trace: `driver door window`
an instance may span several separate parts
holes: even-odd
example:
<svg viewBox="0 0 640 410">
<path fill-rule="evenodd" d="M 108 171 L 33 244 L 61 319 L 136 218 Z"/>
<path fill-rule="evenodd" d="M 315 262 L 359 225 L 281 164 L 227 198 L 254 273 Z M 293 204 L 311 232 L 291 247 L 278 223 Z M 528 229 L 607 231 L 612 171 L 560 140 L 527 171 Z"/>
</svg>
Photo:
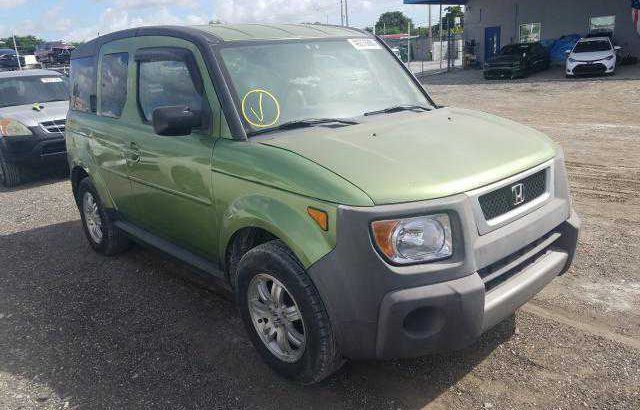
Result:
<svg viewBox="0 0 640 410">
<path fill-rule="evenodd" d="M 186 61 L 177 61 L 166 60 L 162 61 L 141 61 L 139 65 L 139 90 L 138 94 L 140 111 L 144 122 L 152 121 L 153 110 L 159 107 L 185 105 L 195 112 L 202 112 L 203 98 L 201 93 L 193 80 L 193 75 Z"/>
</svg>

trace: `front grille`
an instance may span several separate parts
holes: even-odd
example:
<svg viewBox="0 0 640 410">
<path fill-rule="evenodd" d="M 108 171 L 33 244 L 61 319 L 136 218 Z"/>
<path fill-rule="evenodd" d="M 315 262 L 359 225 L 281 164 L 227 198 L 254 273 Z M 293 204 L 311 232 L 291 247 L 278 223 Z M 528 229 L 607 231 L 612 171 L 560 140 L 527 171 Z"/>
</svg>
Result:
<svg viewBox="0 0 640 410">
<path fill-rule="evenodd" d="M 490 76 L 494 76 L 505 77 L 513 75 L 513 70 L 509 68 L 490 68 L 485 71 L 486 75 Z"/>
<path fill-rule="evenodd" d="M 552 245 L 560 239 L 561 235 L 558 231 L 553 231 L 512 254 L 490 265 L 479 270 L 478 273 L 484 282 L 486 291 L 491 291 L 500 285 L 535 263 L 541 258 L 551 251 Z"/>
<path fill-rule="evenodd" d="M 65 131 L 66 121 L 65 119 L 61 119 L 59 120 L 47 121 L 40 123 L 40 124 L 45 131 L 51 133 L 60 133 Z"/>
<path fill-rule="evenodd" d="M 579 65 L 574 68 L 574 74 L 593 74 L 602 73 L 606 72 L 606 66 L 603 64 L 598 63 L 600 64 L 583 64 Z"/>
<path fill-rule="evenodd" d="M 511 184 L 481 196 L 478 199 L 485 218 L 488 221 L 505 214 L 522 206 L 544 195 L 547 189 L 546 184 L 546 176 L 548 171 L 546 169 Z"/>
</svg>

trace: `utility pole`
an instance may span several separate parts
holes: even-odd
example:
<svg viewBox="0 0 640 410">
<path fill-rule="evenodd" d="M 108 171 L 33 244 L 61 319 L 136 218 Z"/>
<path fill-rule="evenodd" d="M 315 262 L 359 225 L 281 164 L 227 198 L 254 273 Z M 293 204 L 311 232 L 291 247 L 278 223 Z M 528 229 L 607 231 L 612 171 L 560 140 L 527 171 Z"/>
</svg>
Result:
<svg viewBox="0 0 640 410">
<path fill-rule="evenodd" d="M 431 9 L 431 5 L 427 5 L 428 9 L 428 22 L 429 34 L 429 38 L 432 39 L 432 18 Z"/>
<path fill-rule="evenodd" d="M 410 67 L 411 55 L 411 22 L 409 22 L 408 25 L 408 30 L 407 45 L 408 43 L 407 52 L 407 66 Z"/>
<path fill-rule="evenodd" d="M 344 0 L 340 0 L 340 6 L 341 22 L 341 26 L 344 26 Z"/>
<path fill-rule="evenodd" d="M 344 0 L 345 8 L 345 12 L 346 26 L 349 27 L 349 19 L 348 4 L 348 0 Z"/>
<path fill-rule="evenodd" d="M 18 63 L 18 67 L 21 72 L 22 68 L 20 60 L 20 55 L 18 51 L 17 45 L 15 37 L 15 36 L 14 32 L 12 35 L 13 39 L 14 49 L 15 50 Z"/>
<path fill-rule="evenodd" d="M 440 47 L 440 69 L 444 68 L 443 67 L 442 65 L 443 51 L 443 31 L 442 16 L 443 6 L 442 2 L 440 2 L 439 21 L 439 27 Z"/>
</svg>

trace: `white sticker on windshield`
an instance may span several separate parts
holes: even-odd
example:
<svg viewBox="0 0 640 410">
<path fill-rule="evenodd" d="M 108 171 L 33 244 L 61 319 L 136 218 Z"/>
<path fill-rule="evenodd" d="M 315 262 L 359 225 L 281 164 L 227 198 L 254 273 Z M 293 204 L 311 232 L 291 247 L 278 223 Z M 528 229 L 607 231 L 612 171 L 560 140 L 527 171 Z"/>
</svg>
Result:
<svg viewBox="0 0 640 410">
<path fill-rule="evenodd" d="M 357 39 L 347 39 L 353 46 L 357 50 L 380 50 L 381 48 L 380 44 L 373 39 L 365 38 L 361 38 Z"/>
<path fill-rule="evenodd" d="M 41 82 L 44 83 L 58 83 L 63 82 L 62 78 L 58 77 L 50 77 L 46 78 L 41 78 Z"/>
</svg>

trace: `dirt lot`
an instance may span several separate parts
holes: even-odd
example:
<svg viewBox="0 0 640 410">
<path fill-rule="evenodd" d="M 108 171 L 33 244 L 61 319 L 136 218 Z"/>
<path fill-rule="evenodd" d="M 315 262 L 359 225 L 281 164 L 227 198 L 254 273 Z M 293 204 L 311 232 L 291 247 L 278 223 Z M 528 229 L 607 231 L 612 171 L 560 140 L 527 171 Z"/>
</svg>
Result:
<svg viewBox="0 0 640 410">
<path fill-rule="evenodd" d="M 514 82 L 484 82 L 479 72 L 462 72 L 425 78 L 430 90 L 439 103 L 483 110 L 523 122 L 548 134 L 565 148 L 575 206 L 584 220 L 578 260 L 569 274 L 557 280 L 513 317 L 464 351 L 403 361 L 348 363 L 339 374 L 318 387 L 299 387 L 274 376 L 257 356 L 244 333 L 232 303 L 221 293 L 204 289 L 193 282 L 187 269 L 155 252 L 138 248 L 117 258 L 106 259 L 91 252 L 82 235 L 79 217 L 71 198 L 69 183 L 59 179 L 41 181 L 13 190 L 0 190 L 0 409 L 37 408 L 364 408 L 414 409 L 421 408 L 601 408 L 640 409 L 640 96 L 640 68 L 624 70 L 614 78 L 566 81 L 558 70 Z"/>
</svg>

